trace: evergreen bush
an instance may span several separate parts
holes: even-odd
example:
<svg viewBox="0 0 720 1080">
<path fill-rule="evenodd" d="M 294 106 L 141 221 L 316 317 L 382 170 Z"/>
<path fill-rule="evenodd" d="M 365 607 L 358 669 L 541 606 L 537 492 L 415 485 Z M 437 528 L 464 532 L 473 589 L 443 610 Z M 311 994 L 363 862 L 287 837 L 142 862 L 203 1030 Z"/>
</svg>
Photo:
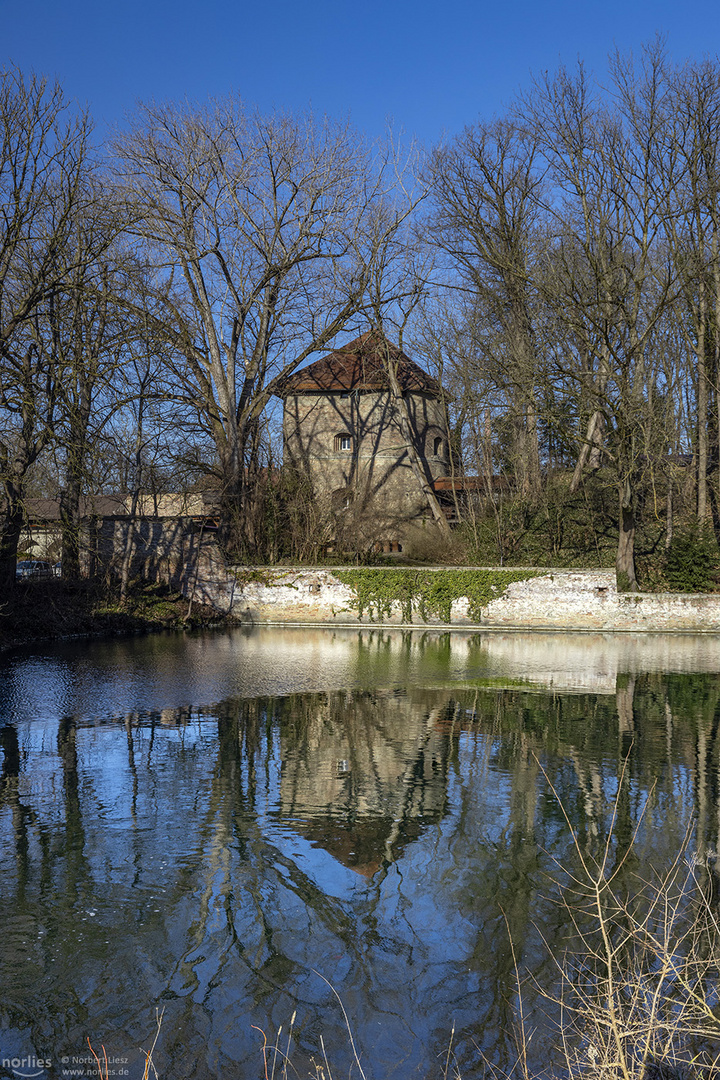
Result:
<svg viewBox="0 0 720 1080">
<path fill-rule="evenodd" d="M 720 551 L 712 527 L 693 523 L 681 529 L 674 534 L 668 549 L 665 565 L 665 577 L 669 590 L 679 592 L 705 592 L 714 591 L 717 587 L 720 568 Z"/>
</svg>

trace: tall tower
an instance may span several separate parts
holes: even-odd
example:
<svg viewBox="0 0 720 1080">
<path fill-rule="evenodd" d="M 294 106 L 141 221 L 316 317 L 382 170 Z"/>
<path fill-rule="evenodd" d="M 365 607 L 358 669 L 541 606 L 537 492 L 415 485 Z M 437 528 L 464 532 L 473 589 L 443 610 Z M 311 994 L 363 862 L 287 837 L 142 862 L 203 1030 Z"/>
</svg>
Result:
<svg viewBox="0 0 720 1080">
<path fill-rule="evenodd" d="M 448 473 L 450 464 L 446 408 L 440 384 L 375 329 L 284 379 L 277 392 L 284 402 L 284 463 L 309 478 L 314 496 L 338 511 L 349 510 L 381 526 L 383 531 L 397 534 L 405 524 L 429 514 L 428 500 L 418 476 L 418 465 L 427 485 Z"/>
</svg>

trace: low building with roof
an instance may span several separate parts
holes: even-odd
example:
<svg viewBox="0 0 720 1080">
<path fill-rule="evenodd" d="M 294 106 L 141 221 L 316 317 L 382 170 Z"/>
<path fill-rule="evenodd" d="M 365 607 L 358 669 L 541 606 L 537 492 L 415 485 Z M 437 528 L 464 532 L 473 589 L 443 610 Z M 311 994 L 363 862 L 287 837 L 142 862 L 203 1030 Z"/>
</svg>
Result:
<svg viewBox="0 0 720 1080">
<path fill-rule="evenodd" d="M 350 511 L 357 526 L 362 519 L 365 532 L 377 530 L 379 543 L 402 536 L 403 527 L 429 515 L 428 497 L 422 483 L 432 492 L 434 482 L 450 472 L 446 401 L 441 385 L 377 330 L 372 330 L 282 380 L 276 391 L 284 403 L 283 426 L 284 463 L 309 479 L 314 496 L 338 512 Z"/>
<path fill-rule="evenodd" d="M 102 571 L 118 576 L 125 560 L 130 576 L 176 584 L 183 582 L 194 566 L 197 552 L 214 546 L 219 520 L 218 498 L 213 492 L 163 493 L 144 493 L 82 496 L 79 507 L 80 551 L 83 573 L 93 575 Z M 22 556 L 56 561 L 60 559 L 62 547 L 62 498 L 30 498 L 25 503 L 26 523 L 20 538 L 19 551 Z"/>
</svg>

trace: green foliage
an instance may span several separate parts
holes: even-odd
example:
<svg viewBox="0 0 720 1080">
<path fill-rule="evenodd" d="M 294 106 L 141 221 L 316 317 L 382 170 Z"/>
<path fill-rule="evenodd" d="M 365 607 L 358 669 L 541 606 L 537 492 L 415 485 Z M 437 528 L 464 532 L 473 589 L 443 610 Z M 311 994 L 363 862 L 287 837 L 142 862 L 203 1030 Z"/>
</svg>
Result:
<svg viewBox="0 0 720 1080">
<path fill-rule="evenodd" d="M 381 621 L 392 614 L 392 606 L 395 602 L 401 606 L 403 622 L 410 622 L 415 611 L 423 619 L 434 617 L 449 623 L 453 601 L 467 596 L 469 603 L 469 616 L 476 621 L 480 621 L 482 609 L 492 600 L 500 597 L 511 582 L 528 579 L 537 576 L 532 570 L 466 569 L 428 570 L 409 568 L 384 569 L 374 568 L 359 568 L 334 571 L 334 576 L 353 590 L 357 600 L 358 618 L 367 612 L 373 620 Z"/>
<path fill-rule="evenodd" d="M 275 583 L 271 570 L 254 567 L 235 566 L 230 569 L 241 589 L 250 584 L 260 584 L 264 586 L 271 587 Z"/>
<path fill-rule="evenodd" d="M 618 569 L 616 577 L 616 588 L 618 593 L 626 593 L 632 591 L 632 583 L 630 577 L 627 572 Z"/>
<path fill-rule="evenodd" d="M 713 532 L 710 527 L 692 523 L 674 534 L 667 553 L 664 576 L 669 590 L 677 592 L 705 592 L 714 591 L 717 587 L 717 580 L 720 567 L 720 552 Z"/>
</svg>

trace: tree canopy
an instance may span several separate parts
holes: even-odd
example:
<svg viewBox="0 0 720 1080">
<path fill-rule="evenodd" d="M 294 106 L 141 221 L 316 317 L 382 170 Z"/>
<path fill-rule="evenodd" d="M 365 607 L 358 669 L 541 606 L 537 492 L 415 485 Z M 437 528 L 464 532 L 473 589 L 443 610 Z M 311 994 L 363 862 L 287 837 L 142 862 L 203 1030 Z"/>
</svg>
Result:
<svg viewBox="0 0 720 1080">
<path fill-rule="evenodd" d="M 141 105 L 110 146 L 90 151 L 91 123 L 56 86 L 9 68 L 0 77 L 0 578 L 10 589 L 27 494 L 62 495 L 65 566 L 79 573 L 79 504 L 82 494 L 212 485 L 222 506 L 223 542 L 233 558 L 260 560 L 300 554 L 292 530 L 308 556 L 328 529 L 310 524 L 303 484 L 279 472 L 283 460 L 273 392 L 285 376 L 351 335 L 378 326 L 443 380 L 449 394 L 454 514 L 468 557 L 488 561 L 517 559 L 534 520 L 548 521 L 544 557 L 606 560 L 609 538 L 615 543 L 618 584 L 631 589 L 648 582 L 646 554 L 670 547 L 677 526 L 720 534 L 720 61 L 709 59 L 676 64 L 652 41 L 637 59 L 616 53 L 601 81 L 579 64 L 537 77 L 500 117 L 482 118 L 424 155 L 369 141 L 347 124 L 307 114 L 263 113 L 235 97 L 201 103 Z M 445 545 L 448 532 L 418 459 L 415 465 Z M 572 521 L 592 540 L 566 551 Z"/>
</svg>

